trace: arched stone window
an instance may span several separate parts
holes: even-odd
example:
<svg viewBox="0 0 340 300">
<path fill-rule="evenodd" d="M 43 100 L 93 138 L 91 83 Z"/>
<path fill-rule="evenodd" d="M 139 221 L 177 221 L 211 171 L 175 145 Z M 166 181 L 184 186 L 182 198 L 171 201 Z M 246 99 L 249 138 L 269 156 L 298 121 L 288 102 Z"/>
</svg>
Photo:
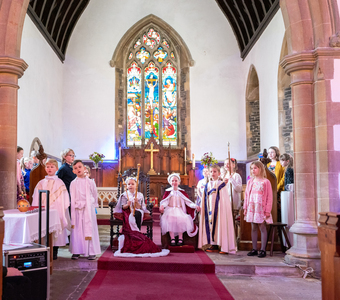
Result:
<svg viewBox="0 0 340 300">
<path fill-rule="evenodd" d="M 145 145 L 152 135 L 160 144 L 176 147 L 187 146 L 190 151 L 190 109 L 189 68 L 194 63 L 186 45 L 176 31 L 163 21 L 153 15 L 149 15 L 130 28 L 119 43 L 110 62 L 111 66 L 116 68 L 115 130 L 116 142 L 126 147 Z"/>
<path fill-rule="evenodd" d="M 247 147 L 247 157 L 252 158 L 258 154 L 261 150 L 260 122 L 259 92 L 259 82 L 257 74 L 255 67 L 251 65 L 248 76 L 246 92 L 246 113 Z"/>
</svg>

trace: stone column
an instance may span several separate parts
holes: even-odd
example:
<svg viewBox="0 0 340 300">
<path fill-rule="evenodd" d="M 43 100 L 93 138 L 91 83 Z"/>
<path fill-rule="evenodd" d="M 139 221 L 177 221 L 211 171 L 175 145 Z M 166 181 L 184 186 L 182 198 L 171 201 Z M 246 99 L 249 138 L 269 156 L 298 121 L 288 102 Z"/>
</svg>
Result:
<svg viewBox="0 0 340 300">
<path fill-rule="evenodd" d="M 22 59 L 6 56 L 0 56 L 0 206 L 2 206 L 6 209 L 16 208 L 16 196 L 17 192 L 16 185 L 16 158 L 17 136 L 17 102 L 18 78 L 21 77 L 28 66 Z"/>
<path fill-rule="evenodd" d="M 293 123 L 294 151 L 295 213 L 296 211 L 295 222 L 290 231 L 294 233 L 294 246 L 287 253 L 285 260 L 292 264 L 299 263 L 311 265 L 320 270 L 320 252 L 318 247 L 317 228 L 317 201 L 316 192 L 317 188 L 316 183 L 315 149 L 316 145 L 315 136 L 314 88 L 314 73 L 315 59 L 311 50 L 307 52 L 286 56 L 280 64 L 291 77 L 292 99 Z M 306 259 L 313 262 L 311 263 L 304 261 Z"/>
</svg>

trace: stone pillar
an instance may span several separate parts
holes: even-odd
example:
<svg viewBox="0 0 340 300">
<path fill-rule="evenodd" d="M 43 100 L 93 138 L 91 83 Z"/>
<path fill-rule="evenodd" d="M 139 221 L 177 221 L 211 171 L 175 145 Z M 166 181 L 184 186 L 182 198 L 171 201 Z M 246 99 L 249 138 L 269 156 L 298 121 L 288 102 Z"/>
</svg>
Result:
<svg viewBox="0 0 340 300">
<path fill-rule="evenodd" d="M 298 263 L 306 265 L 310 265 L 319 270 L 320 268 L 320 252 L 318 247 L 317 228 L 317 200 L 316 194 L 317 188 L 315 178 L 316 169 L 315 162 L 315 150 L 316 146 L 315 135 L 314 89 L 314 73 L 315 59 L 311 50 L 307 52 L 286 56 L 280 64 L 291 77 L 294 145 L 294 165 L 295 199 L 295 222 L 290 230 L 294 235 L 294 246 L 287 253 L 285 260 L 289 263 L 294 264 Z"/>
<path fill-rule="evenodd" d="M 21 77 L 28 66 L 22 59 L 6 56 L 0 56 L 0 206 L 2 206 L 6 209 L 16 208 L 16 196 L 17 192 L 16 185 L 16 158 L 17 136 L 17 102 L 18 78 Z"/>
</svg>

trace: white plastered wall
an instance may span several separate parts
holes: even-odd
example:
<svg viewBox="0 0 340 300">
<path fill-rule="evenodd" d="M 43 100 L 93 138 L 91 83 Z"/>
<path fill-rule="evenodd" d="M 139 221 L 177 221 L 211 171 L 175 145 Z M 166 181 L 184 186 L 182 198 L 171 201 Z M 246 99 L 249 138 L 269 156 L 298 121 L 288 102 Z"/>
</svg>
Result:
<svg viewBox="0 0 340 300">
<path fill-rule="evenodd" d="M 28 150 L 33 137 L 38 136 L 44 144 L 46 152 L 57 156 L 62 148 L 70 147 L 75 150 L 78 158 L 85 159 L 94 151 L 104 153 L 107 159 L 115 158 L 114 146 L 115 70 L 109 66 L 109 61 L 120 39 L 130 27 L 147 15 L 152 14 L 161 18 L 176 30 L 186 43 L 196 63 L 190 69 L 191 124 L 192 150 L 198 160 L 205 151 L 212 151 L 215 157 L 221 161 L 227 154 L 227 142 L 231 141 L 231 155 L 241 160 L 246 158 L 245 95 L 246 84 L 250 65 L 254 65 L 258 73 L 260 86 L 261 134 L 261 148 L 278 143 L 277 84 L 277 73 L 284 28 L 281 12 L 278 12 L 246 59 L 242 62 L 237 44 L 229 23 L 216 3 L 209 0 L 201 0 L 198 6 L 196 0 L 166 2 L 154 0 L 103 1 L 91 1 L 77 24 L 69 42 L 64 65 L 58 58 L 28 17 L 25 22 L 23 34 L 21 57 L 30 65 L 20 81 L 19 100 L 18 143 Z M 39 112 L 43 112 L 42 117 L 34 118 Z"/>
<path fill-rule="evenodd" d="M 65 64 L 64 86 L 65 90 L 63 123 L 65 135 L 64 145 L 75 149 L 78 157 L 85 158 L 94 151 L 102 152 L 109 158 L 114 158 L 114 111 L 115 71 L 108 64 L 119 41 L 128 29 L 145 16 L 152 14 L 162 19 L 175 29 L 186 43 L 195 61 L 195 66 L 190 68 L 191 125 L 192 149 L 197 158 L 210 149 L 219 160 L 225 158 L 227 151 L 227 140 L 231 142 L 233 151 L 245 157 L 245 131 L 244 102 L 240 96 L 244 79 L 241 76 L 241 61 L 236 41 L 228 22 L 220 9 L 214 1 L 202 0 L 197 6 L 197 0 L 183 1 L 179 0 L 166 2 L 156 0 L 142 1 L 138 0 L 116 1 L 91 1 L 78 22 L 68 46 Z"/>
<path fill-rule="evenodd" d="M 18 127 L 17 144 L 24 148 L 24 156 L 30 156 L 29 150 L 32 142 L 35 137 L 39 137 L 44 147 L 45 152 L 55 156 L 59 156 L 62 146 L 63 133 L 62 132 L 62 108 L 63 86 L 63 65 L 31 20 L 26 14 L 23 30 L 21 46 L 21 58 L 29 65 L 22 78 L 18 80 L 20 88 L 18 92 Z"/>
<path fill-rule="evenodd" d="M 278 69 L 280 60 L 280 56 L 285 30 L 281 11 L 279 10 L 276 14 L 244 61 L 242 69 L 246 72 L 243 78 L 244 84 L 245 82 L 243 93 L 243 101 L 245 101 L 246 85 L 248 75 L 251 65 L 254 65 L 258 76 L 259 82 L 260 110 L 261 149 L 266 148 L 268 149 L 271 146 L 279 146 L 278 107 Z"/>
</svg>

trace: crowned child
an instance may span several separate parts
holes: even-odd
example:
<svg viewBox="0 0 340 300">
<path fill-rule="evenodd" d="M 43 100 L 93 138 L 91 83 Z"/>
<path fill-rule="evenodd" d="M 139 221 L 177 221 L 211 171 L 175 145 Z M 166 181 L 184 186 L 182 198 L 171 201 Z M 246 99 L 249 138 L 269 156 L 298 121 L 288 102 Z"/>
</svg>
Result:
<svg viewBox="0 0 340 300">
<path fill-rule="evenodd" d="M 191 237 L 196 236 L 198 229 L 193 222 L 195 215 L 195 210 L 200 211 L 200 207 L 190 200 L 188 195 L 178 186 L 180 182 L 180 174 L 174 173 L 169 175 L 168 180 L 171 186 L 164 194 L 163 199 L 160 203 L 160 212 L 165 214 L 162 215 L 160 223 L 161 227 L 162 235 L 166 234 L 168 232 L 170 233 L 171 241 L 171 246 L 178 245 L 183 245 L 183 233 L 187 232 L 188 236 Z"/>
<path fill-rule="evenodd" d="M 122 234 L 118 239 L 119 245 L 119 249 L 114 254 L 114 256 L 123 257 L 157 257 L 169 255 L 169 250 L 160 248 L 150 239 L 140 231 L 144 216 L 144 214 L 151 214 L 146 208 L 143 194 L 137 191 L 137 179 L 134 177 L 127 177 L 126 182 L 127 190 L 119 197 L 114 213 L 121 213 L 123 221 Z"/>
</svg>

